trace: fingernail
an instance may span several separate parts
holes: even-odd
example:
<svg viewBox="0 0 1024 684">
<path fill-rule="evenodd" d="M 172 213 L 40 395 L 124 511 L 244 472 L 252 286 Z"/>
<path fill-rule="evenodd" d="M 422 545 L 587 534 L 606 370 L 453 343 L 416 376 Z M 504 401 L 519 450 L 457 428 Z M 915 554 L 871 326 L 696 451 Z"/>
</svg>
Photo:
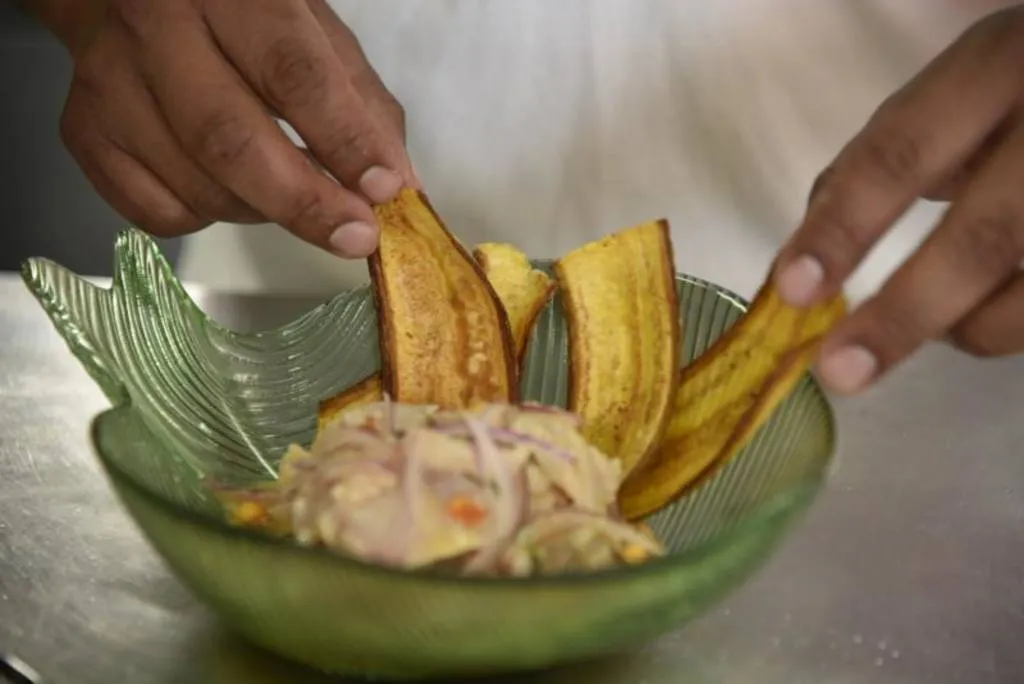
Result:
<svg viewBox="0 0 1024 684">
<path fill-rule="evenodd" d="M 824 269 L 818 260 L 808 255 L 803 255 L 794 260 L 779 273 L 776 279 L 776 286 L 782 299 L 792 306 L 802 307 L 812 303 L 823 282 L 824 276 Z"/>
<path fill-rule="evenodd" d="M 374 204 L 381 204 L 391 201 L 397 196 L 403 185 L 402 179 L 395 173 L 383 167 L 375 166 L 366 170 L 359 180 L 359 186 L 362 193 Z"/>
<path fill-rule="evenodd" d="M 369 256 L 377 248 L 378 230 L 365 222 L 355 221 L 340 226 L 333 231 L 329 238 L 329 245 L 333 251 L 344 258 L 363 258 Z"/>
<path fill-rule="evenodd" d="M 853 393 L 864 388 L 872 379 L 877 371 L 878 365 L 876 357 L 867 349 L 861 346 L 843 347 L 825 356 L 818 365 L 819 374 L 824 383 L 832 389 L 841 393 Z"/>
</svg>

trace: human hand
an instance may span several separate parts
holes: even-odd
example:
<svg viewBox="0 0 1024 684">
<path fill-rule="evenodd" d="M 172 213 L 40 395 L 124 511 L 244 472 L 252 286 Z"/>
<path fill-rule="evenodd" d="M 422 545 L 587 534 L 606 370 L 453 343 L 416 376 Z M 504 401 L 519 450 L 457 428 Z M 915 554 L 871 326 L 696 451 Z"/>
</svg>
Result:
<svg viewBox="0 0 1024 684">
<path fill-rule="evenodd" d="M 388 201 L 404 184 L 417 185 L 405 148 L 403 111 L 367 61 L 354 35 L 322 0 L 92 0 L 43 0 L 55 31 L 69 46 L 76 68 L 61 123 L 62 139 L 100 194 L 124 217 L 157 236 L 178 236 L 199 230 L 216 221 L 243 223 L 276 222 L 304 240 L 344 257 L 365 257 L 375 250 L 379 238 L 370 204 Z M 308 153 L 292 144 L 272 117 L 288 121 L 308 145 Z"/>
<path fill-rule="evenodd" d="M 926 240 L 875 294 L 846 318 L 824 341 L 817 368 L 824 383 L 837 391 L 850 394 L 864 389 L 928 340 L 946 338 L 965 351 L 978 356 L 1000 356 L 1024 350 L 1024 203 L 1024 7 L 1019 6 L 992 14 L 973 26 L 902 89 L 890 97 L 817 180 L 803 223 L 778 256 L 774 278 L 783 299 L 800 307 L 834 294 L 877 241 L 918 197 L 952 200 L 948 211 Z"/>
</svg>

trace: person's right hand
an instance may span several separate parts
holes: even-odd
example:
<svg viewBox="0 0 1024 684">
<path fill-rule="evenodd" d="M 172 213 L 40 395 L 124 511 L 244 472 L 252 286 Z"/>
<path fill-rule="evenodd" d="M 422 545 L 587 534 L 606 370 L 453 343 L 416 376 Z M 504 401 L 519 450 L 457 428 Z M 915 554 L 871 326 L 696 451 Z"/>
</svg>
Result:
<svg viewBox="0 0 1024 684">
<path fill-rule="evenodd" d="M 124 217 L 157 236 L 177 236 L 197 231 L 218 220 L 239 223 L 275 222 L 305 240 L 346 258 L 365 257 L 375 250 L 379 237 L 370 205 L 390 200 L 403 185 L 418 185 L 405 151 L 403 110 L 368 63 L 354 35 L 322 0 L 63 0 L 67 7 L 93 6 L 56 31 L 67 42 L 76 66 L 61 125 L 63 140 L 99 193 Z M 286 120 L 309 146 L 307 152 L 293 145 L 274 119 Z"/>
</svg>

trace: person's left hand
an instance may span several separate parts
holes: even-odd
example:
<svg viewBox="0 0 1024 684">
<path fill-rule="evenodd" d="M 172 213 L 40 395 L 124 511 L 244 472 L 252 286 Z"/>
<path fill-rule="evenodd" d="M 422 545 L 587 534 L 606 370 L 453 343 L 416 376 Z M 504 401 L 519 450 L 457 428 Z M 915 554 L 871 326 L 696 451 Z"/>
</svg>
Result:
<svg viewBox="0 0 1024 684">
<path fill-rule="evenodd" d="M 805 306 L 836 293 L 869 250 L 918 197 L 953 200 L 948 212 L 927 239 L 873 296 L 848 316 L 824 341 L 817 371 L 827 387 L 845 394 L 863 390 L 927 341 L 945 338 L 968 353 L 980 356 L 999 356 L 1024 351 L 1024 133 L 1024 5 L 994 13 L 973 26 L 902 89 L 883 104 L 861 132 L 841 152 L 815 184 L 804 221 L 777 259 L 773 277 L 783 299 L 795 306 Z"/>
</svg>

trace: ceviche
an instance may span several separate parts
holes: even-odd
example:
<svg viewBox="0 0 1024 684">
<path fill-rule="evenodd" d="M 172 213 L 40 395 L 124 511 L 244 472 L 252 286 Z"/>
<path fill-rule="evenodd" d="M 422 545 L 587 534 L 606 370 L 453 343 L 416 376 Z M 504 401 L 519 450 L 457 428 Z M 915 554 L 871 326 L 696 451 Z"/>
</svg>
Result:
<svg viewBox="0 0 1024 684">
<path fill-rule="evenodd" d="M 663 554 L 663 549 L 647 527 L 626 523 L 617 512 L 616 494 L 623 475 L 621 465 L 592 446 L 579 434 L 579 417 L 560 409 L 536 405 L 486 405 L 474 410 L 448 411 L 420 405 L 407 405 L 386 401 L 351 408 L 319 432 L 309 450 L 294 444 L 281 463 L 279 481 L 260 489 L 222 493 L 234 522 L 291 536 L 300 545 L 324 547 L 379 564 L 408 568 L 439 567 L 463 574 L 515 576 L 596 570 L 623 563 L 639 563 Z"/>
</svg>

